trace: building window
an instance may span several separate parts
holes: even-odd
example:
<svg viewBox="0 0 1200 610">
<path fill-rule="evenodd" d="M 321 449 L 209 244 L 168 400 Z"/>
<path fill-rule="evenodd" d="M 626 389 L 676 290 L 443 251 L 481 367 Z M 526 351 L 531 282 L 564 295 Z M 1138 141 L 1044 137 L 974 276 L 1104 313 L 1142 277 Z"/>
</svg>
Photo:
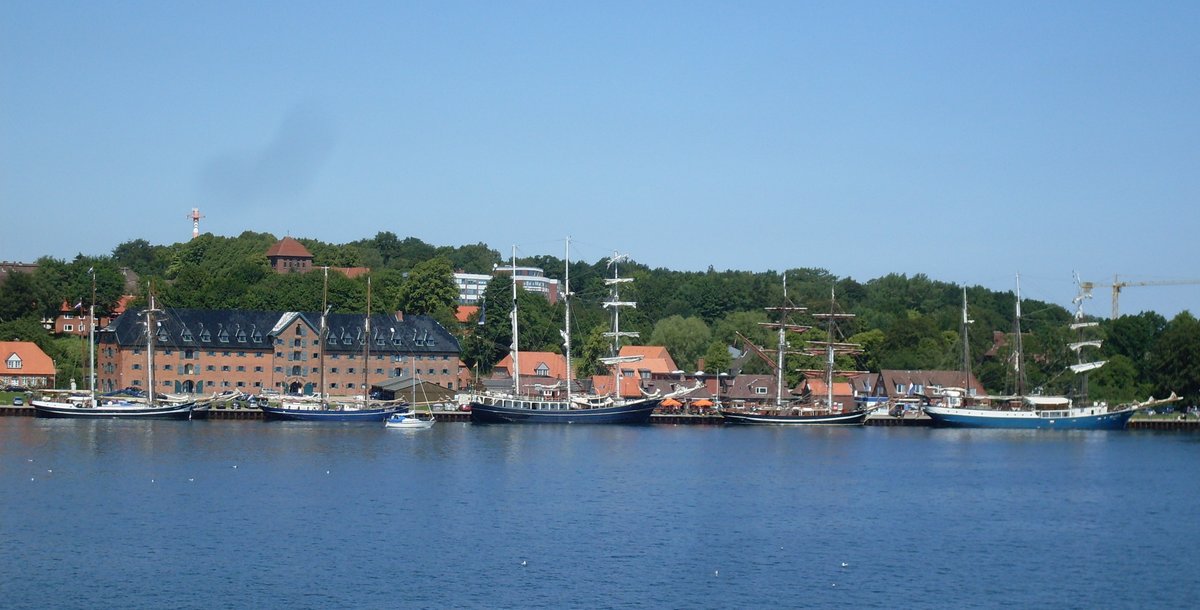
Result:
<svg viewBox="0 0 1200 610">
<path fill-rule="evenodd" d="M 242 366 L 240 365 L 236 367 L 236 370 L 239 372 L 244 372 L 245 370 L 245 366 Z"/>
<path fill-rule="evenodd" d="M 263 367 L 261 366 L 255 366 L 254 369 L 255 372 L 263 372 Z"/>
<path fill-rule="evenodd" d="M 69 324 L 65 324 L 67 325 L 64 325 L 64 331 L 67 332 L 71 332 L 74 330 L 73 325 Z"/>
<path fill-rule="evenodd" d="M 141 364 L 139 363 L 135 363 L 132 365 L 132 369 L 135 370 L 140 370 L 141 368 Z"/>
<path fill-rule="evenodd" d="M 755 387 L 754 389 L 756 394 L 759 395 L 765 395 L 768 393 L 768 389 L 765 387 Z"/>
<path fill-rule="evenodd" d="M 230 371 L 230 366 L 228 365 L 224 365 L 222 366 L 221 367 L 221 371 L 226 372 Z"/>
<path fill-rule="evenodd" d="M 7 367 L 11 369 L 19 369 L 23 368 L 23 362 L 18 355 L 14 354 L 6 361 Z"/>
<path fill-rule="evenodd" d="M 215 371 L 215 366 L 213 365 L 207 365 L 205 369 L 207 371 Z"/>
</svg>

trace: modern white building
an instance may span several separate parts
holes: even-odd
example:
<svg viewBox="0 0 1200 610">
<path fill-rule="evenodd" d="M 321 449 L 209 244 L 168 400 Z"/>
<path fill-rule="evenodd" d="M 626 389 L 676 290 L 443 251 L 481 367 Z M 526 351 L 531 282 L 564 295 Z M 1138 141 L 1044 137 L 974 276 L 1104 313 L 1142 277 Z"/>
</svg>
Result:
<svg viewBox="0 0 1200 610">
<path fill-rule="evenodd" d="M 454 279 L 459 291 L 458 304 L 463 305 L 480 305 L 485 289 L 488 283 L 494 276 L 513 273 L 514 267 L 496 264 L 493 269 L 493 275 L 458 273 L 454 273 Z M 515 279 L 519 286 L 529 292 L 543 295 L 551 304 L 556 303 L 559 295 L 559 280 L 546 277 L 542 269 L 533 267 L 515 267 Z"/>
</svg>

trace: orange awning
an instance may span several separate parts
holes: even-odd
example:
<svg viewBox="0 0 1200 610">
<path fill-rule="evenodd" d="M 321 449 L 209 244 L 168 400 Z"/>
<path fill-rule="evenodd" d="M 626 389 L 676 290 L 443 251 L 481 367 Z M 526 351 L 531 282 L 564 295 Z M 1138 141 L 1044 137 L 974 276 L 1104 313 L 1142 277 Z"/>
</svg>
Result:
<svg viewBox="0 0 1200 610">
<path fill-rule="evenodd" d="M 661 406 L 666 407 L 676 407 L 681 406 L 681 403 L 677 400 L 673 398 L 668 398 L 661 402 Z"/>
<path fill-rule="evenodd" d="M 692 406 L 699 407 L 709 407 L 713 406 L 712 400 L 704 399 L 700 399 L 692 402 Z"/>
</svg>

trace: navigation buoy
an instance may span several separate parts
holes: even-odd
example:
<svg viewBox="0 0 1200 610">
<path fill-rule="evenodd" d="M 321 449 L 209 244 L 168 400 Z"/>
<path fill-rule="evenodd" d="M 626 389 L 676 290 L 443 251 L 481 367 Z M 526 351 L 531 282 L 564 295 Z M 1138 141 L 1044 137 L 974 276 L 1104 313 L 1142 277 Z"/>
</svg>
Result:
<svg viewBox="0 0 1200 610">
<path fill-rule="evenodd" d="M 842 568 L 844 568 L 848 567 L 849 564 L 845 562 L 842 562 L 841 565 Z"/>
</svg>

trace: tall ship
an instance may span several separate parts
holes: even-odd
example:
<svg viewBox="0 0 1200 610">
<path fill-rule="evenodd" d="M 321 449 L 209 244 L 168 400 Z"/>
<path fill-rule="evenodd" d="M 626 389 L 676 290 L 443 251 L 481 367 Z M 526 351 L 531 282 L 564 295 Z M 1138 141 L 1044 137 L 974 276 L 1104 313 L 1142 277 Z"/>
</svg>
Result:
<svg viewBox="0 0 1200 610">
<path fill-rule="evenodd" d="M 1088 320 L 1083 310 L 1083 302 L 1093 295 L 1082 286 L 1073 301 L 1075 309 L 1069 328 L 1076 333 L 1076 340 L 1067 346 L 1076 354 L 1076 362 L 1067 369 L 1076 376 L 1073 396 L 1045 395 L 1026 392 L 1021 325 L 1021 302 L 1019 274 L 1017 278 L 1012 362 L 1015 386 L 1013 395 L 987 396 L 989 405 L 972 404 L 974 400 L 964 393 L 961 400 L 946 404 L 925 406 L 924 411 L 936 426 L 985 428 L 1092 430 L 1122 430 L 1138 409 L 1177 400 L 1174 394 L 1166 400 L 1150 399 L 1144 402 L 1124 405 L 1088 402 L 1088 373 L 1105 365 L 1107 361 L 1086 359 L 1085 350 L 1099 349 L 1101 341 L 1088 336 L 1087 332 L 1099 324 Z M 963 368 L 969 372 L 969 351 L 967 339 L 968 318 L 966 293 L 964 288 L 961 338 L 964 344 Z"/>
<path fill-rule="evenodd" d="M 368 377 L 371 337 L 370 312 L 371 289 L 368 277 L 366 313 L 363 324 L 363 392 L 361 397 L 338 400 L 327 396 L 325 389 L 325 347 L 327 343 L 329 330 L 327 321 L 330 310 L 328 303 L 328 268 L 326 266 L 322 308 L 318 338 L 319 388 L 317 397 L 287 397 L 277 405 L 259 404 L 265 420 L 340 422 L 383 422 L 396 413 L 407 410 L 407 405 L 402 401 L 374 402 L 370 401 Z"/>
<path fill-rule="evenodd" d="M 154 334 L 151 329 L 156 328 L 155 315 L 161 310 L 156 310 L 153 294 L 149 292 L 149 304 L 142 314 L 145 318 L 146 356 L 146 390 L 143 397 L 123 396 L 99 396 L 96 389 L 95 338 L 95 275 L 92 271 L 93 297 L 90 307 L 89 344 L 90 369 L 87 391 L 44 391 L 42 397 L 30 402 L 37 416 L 49 418 L 79 418 L 96 419 L 117 418 L 140 419 L 189 419 L 196 404 L 192 401 L 162 401 L 155 391 Z"/>
<path fill-rule="evenodd" d="M 804 370 L 806 375 L 822 379 L 825 391 L 823 396 L 802 396 L 789 400 L 785 399 L 785 356 L 787 352 L 787 333 L 805 334 L 814 327 L 794 323 L 791 318 L 795 314 L 806 312 L 807 308 L 797 306 L 787 297 L 786 274 L 783 288 L 784 302 L 781 306 L 765 308 L 775 316 L 775 321 L 760 324 L 776 331 L 777 339 L 774 362 L 764 354 L 768 351 L 746 340 L 747 348 L 761 355 L 772 367 L 776 376 L 776 397 L 774 405 L 752 408 L 724 408 L 719 412 L 726 423 L 789 426 L 837 426 L 862 425 L 872 409 L 853 403 L 848 406 L 836 402 L 833 389 L 836 377 L 857 372 L 837 370 L 836 359 L 837 355 L 855 355 L 861 353 L 861 346 L 841 340 L 839 322 L 852 319 L 855 315 L 839 311 L 834 291 L 830 292 L 830 312 L 812 315 L 816 320 L 825 322 L 826 335 L 824 340 L 807 341 L 804 349 L 794 353 L 820 357 L 825 365 L 820 370 Z"/>
<path fill-rule="evenodd" d="M 513 385 L 511 390 L 503 392 L 479 391 L 472 394 L 469 402 L 472 423 L 644 424 L 649 422 L 651 414 L 664 397 L 653 395 L 629 399 L 622 396 L 622 374 L 620 364 L 635 362 L 642 356 L 618 356 L 621 337 L 637 337 L 637 333 L 620 330 L 620 308 L 635 307 L 637 303 L 621 300 L 619 286 L 634 279 L 619 277 L 618 264 L 628 256 L 615 254 L 609 259 L 608 266 L 613 272 L 613 276 L 604 280 L 610 288 L 610 295 L 603 305 L 612 310 L 612 330 L 604 335 L 613 339 L 613 351 L 611 357 L 601 359 L 602 364 L 616 367 L 614 391 L 611 395 L 577 394 L 573 392 L 570 327 L 569 240 L 567 250 L 567 269 L 564 279 L 565 322 L 562 334 L 566 359 L 566 388 L 561 398 L 528 395 L 521 392 L 519 360 L 519 327 L 518 323 L 516 282 L 513 281 L 510 354 L 513 364 Z M 515 278 L 516 261 L 514 247 L 511 261 Z"/>
</svg>

